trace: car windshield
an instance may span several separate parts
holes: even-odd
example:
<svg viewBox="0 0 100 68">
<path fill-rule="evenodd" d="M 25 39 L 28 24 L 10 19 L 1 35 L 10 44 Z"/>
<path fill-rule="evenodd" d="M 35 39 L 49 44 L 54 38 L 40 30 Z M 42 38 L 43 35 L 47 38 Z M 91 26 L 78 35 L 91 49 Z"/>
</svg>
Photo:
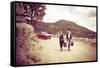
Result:
<svg viewBox="0 0 100 68">
<path fill-rule="evenodd" d="M 40 32 L 43 34 L 49 34 L 46 32 Z"/>
</svg>

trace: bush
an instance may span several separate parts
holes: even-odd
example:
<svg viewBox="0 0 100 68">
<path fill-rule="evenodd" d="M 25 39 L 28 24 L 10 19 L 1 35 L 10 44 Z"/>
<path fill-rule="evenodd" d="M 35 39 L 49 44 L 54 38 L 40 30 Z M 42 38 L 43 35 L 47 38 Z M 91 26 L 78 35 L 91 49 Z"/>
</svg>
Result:
<svg viewBox="0 0 100 68">
<path fill-rule="evenodd" d="M 27 64 L 25 65 L 30 64 L 34 64 L 40 61 L 42 59 L 38 56 L 41 54 L 37 51 L 39 51 L 41 50 L 41 46 L 37 46 L 39 45 L 39 42 L 35 35 L 34 30 L 34 29 L 31 25 L 24 23 L 16 23 L 16 64 L 18 65 L 22 65 Z"/>
</svg>

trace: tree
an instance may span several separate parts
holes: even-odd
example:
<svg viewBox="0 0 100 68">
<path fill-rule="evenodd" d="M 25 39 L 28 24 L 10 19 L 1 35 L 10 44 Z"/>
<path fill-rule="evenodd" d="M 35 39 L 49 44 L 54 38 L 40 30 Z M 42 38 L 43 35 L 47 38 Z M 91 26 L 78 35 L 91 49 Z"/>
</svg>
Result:
<svg viewBox="0 0 100 68">
<path fill-rule="evenodd" d="M 33 20 L 39 21 L 43 20 L 43 18 L 45 14 L 45 9 L 46 9 L 45 5 L 36 3 L 17 3 L 16 6 L 16 11 L 17 15 L 19 15 L 24 16 L 26 20 L 29 20 L 27 21 L 32 23 Z"/>
</svg>

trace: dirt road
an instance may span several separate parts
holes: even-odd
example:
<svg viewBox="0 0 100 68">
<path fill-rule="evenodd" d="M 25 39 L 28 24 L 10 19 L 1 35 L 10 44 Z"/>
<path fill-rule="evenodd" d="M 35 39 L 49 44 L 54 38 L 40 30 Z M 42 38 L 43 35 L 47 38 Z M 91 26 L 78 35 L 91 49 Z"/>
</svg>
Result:
<svg viewBox="0 0 100 68">
<path fill-rule="evenodd" d="M 92 61 L 96 60 L 96 47 L 92 47 L 90 43 L 87 43 L 81 40 L 74 39 L 74 46 L 71 46 L 71 51 L 68 51 L 67 47 L 62 49 L 64 50 L 62 51 L 61 52 L 59 46 L 59 42 L 58 38 L 52 38 L 48 40 L 40 40 L 43 48 L 41 52 L 42 53 L 41 57 L 41 61 L 37 63 L 40 63 L 38 64 L 45 63 L 53 63 L 66 62 L 70 62 L 85 61 Z"/>
</svg>

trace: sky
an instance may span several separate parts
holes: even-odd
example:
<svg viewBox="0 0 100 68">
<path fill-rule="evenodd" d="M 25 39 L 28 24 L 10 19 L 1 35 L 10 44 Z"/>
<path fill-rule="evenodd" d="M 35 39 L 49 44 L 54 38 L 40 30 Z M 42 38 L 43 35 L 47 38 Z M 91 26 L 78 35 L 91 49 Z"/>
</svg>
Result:
<svg viewBox="0 0 100 68">
<path fill-rule="evenodd" d="M 52 23 L 57 21 L 63 19 L 75 22 L 77 24 L 85 27 L 91 30 L 96 32 L 96 8 L 94 7 L 86 7 L 72 6 L 64 6 L 60 5 L 62 6 L 56 5 L 46 5 L 46 9 L 47 8 L 45 11 L 46 15 L 44 17 L 43 21 Z"/>
</svg>

